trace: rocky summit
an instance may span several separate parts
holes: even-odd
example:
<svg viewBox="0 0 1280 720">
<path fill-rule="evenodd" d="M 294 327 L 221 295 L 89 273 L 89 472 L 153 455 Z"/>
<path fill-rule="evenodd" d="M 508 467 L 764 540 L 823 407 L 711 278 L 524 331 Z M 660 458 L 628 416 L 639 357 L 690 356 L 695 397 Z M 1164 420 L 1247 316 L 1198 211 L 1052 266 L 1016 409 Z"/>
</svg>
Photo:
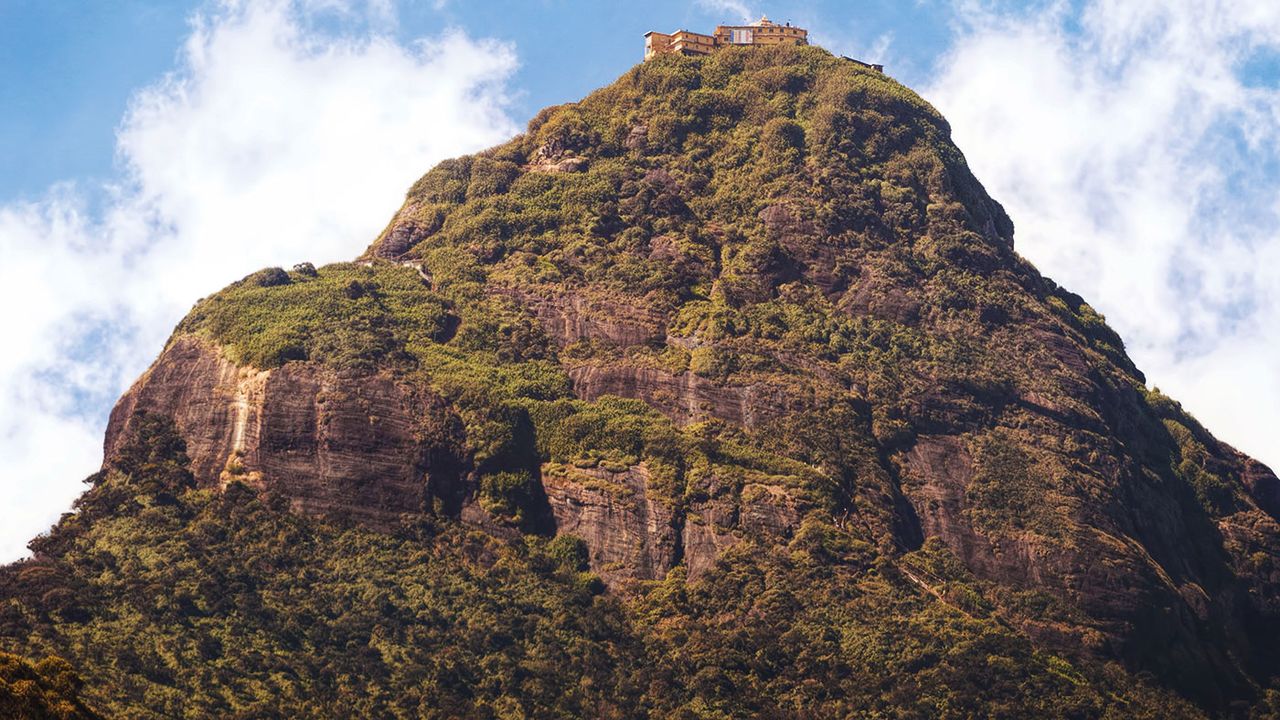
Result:
<svg viewBox="0 0 1280 720">
<path fill-rule="evenodd" d="M 421 177 L 382 233 L 354 263 L 259 270 L 197 305 L 110 416 L 105 463 L 74 511 L 32 545 L 35 558 L 0 569 L 0 649 L 0 709 L 9 696 L 53 717 L 537 717 L 656 718 L 1273 717 L 1280 709 L 1280 484 L 1269 469 L 1224 444 L 1145 380 L 1101 315 L 1016 254 L 1013 223 L 970 172 L 943 119 L 928 103 L 879 71 L 813 47 L 731 47 L 707 57 L 657 56 L 580 102 L 542 110 L 521 136 L 488 151 L 443 162 Z"/>
</svg>

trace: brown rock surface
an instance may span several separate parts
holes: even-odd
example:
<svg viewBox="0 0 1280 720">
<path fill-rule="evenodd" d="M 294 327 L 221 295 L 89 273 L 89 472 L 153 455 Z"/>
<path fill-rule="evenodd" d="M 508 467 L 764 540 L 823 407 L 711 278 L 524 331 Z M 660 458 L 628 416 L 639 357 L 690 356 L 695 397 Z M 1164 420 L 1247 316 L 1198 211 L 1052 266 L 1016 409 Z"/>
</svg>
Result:
<svg viewBox="0 0 1280 720">
<path fill-rule="evenodd" d="M 715 418 L 749 428 L 753 428 L 804 408 L 811 394 L 801 381 L 787 382 L 777 379 L 769 379 L 746 385 L 723 385 L 689 372 L 673 374 L 658 368 L 621 361 L 616 363 L 584 365 L 568 368 L 575 394 L 586 400 L 594 400 L 606 394 L 642 400 L 680 424 Z"/>
<path fill-rule="evenodd" d="M 285 494 L 295 509 L 312 514 L 356 519 L 380 526 L 391 524 L 399 514 L 429 511 L 432 496 L 456 504 L 461 491 L 460 425 L 440 400 L 420 389 L 408 390 L 386 376 L 339 377 L 335 372 L 306 363 L 291 363 L 270 372 L 237 367 L 203 342 L 187 336 L 174 341 L 113 409 L 105 444 L 105 456 L 110 459 L 135 413 L 152 412 L 172 417 L 186 441 L 197 483 L 208 486 L 242 479 Z"/>
<path fill-rule="evenodd" d="M 592 568 L 607 581 L 661 579 L 676 562 L 678 555 L 677 515 L 670 503 L 656 498 L 650 489 L 650 477 L 647 468 L 641 465 L 617 472 L 596 468 L 585 469 L 568 466 L 544 466 L 542 476 L 543 487 L 554 516 L 557 533 L 574 535 L 586 541 Z"/>
<path fill-rule="evenodd" d="M 666 316 L 650 309 L 638 298 L 614 297 L 597 297 L 586 294 L 570 293 L 538 294 L 532 288 L 504 286 L 490 289 L 493 294 L 514 298 L 540 320 L 548 335 L 562 347 L 587 339 L 612 344 L 622 348 L 643 345 L 656 345 L 662 343 L 666 335 Z"/>
<path fill-rule="evenodd" d="M 690 580 L 696 580 L 712 567 L 721 552 L 750 538 L 755 538 L 767 544 L 785 542 L 795 531 L 808 507 L 782 487 L 748 482 L 735 497 L 724 483 L 713 480 L 709 485 L 713 492 L 719 491 L 716 496 L 692 502 L 683 520 L 682 537 L 684 560 Z"/>
<path fill-rule="evenodd" d="M 713 477 L 706 485 L 708 492 L 684 506 L 664 497 L 653 488 L 649 469 L 643 464 L 618 471 L 557 465 L 543 466 L 542 483 L 555 518 L 556 532 L 581 537 L 588 547 L 591 567 L 614 586 L 626 581 L 662 579 L 675 565 L 684 562 L 691 580 L 696 580 L 713 566 L 721 552 L 751 537 L 766 544 L 784 542 L 796 529 L 809 506 L 780 486 L 749 482 L 735 492 L 736 485 Z"/>
</svg>

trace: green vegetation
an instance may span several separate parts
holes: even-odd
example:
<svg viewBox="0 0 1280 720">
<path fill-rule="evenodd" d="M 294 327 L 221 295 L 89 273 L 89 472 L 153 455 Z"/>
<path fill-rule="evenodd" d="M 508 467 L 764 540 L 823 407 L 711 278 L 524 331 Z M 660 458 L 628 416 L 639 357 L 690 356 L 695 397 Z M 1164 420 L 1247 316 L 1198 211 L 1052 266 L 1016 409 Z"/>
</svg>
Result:
<svg viewBox="0 0 1280 720">
<path fill-rule="evenodd" d="M 413 522 L 396 535 L 333 528 L 288 514 L 278 502 L 235 483 L 224 492 L 188 489 L 168 503 L 144 496 L 128 510 L 101 507 L 116 486 L 138 487 L 138 479 L 112 472 L 81 500 L 81 521 L 61 527 L 45 544 L 64 550 L 55 558 L 7 567 L 1 582 L 13 589 L 0 612 L 6 643 L 63 648 L 93 674 L 84 695 L 108 717 L 133 716 L 144 711 L 166 717 L 489 717 L 516 715 L 589 715 L 600 702 L 615 704 L 636 693 L 617 671 L 617 660 L 636 653 L 617 604 L 599 596 L 599 582 L 584 576 L 565 542 L 509 545 L 453 525 Z M 51 601 L 48 593 L 70 580 L 82 587 L 78 595 Z"/>
<path fill-rule="evenodd" d="M 166 503 L 142 489 L 156 486 L 116 468 L 79 501 L 80 512 L 42 541 L 43 558 L 0 569 L 0 635 L 27 654 L 55 652 L 74 659 L 92 678 L 82 695 L 105 716 L 224 717 L 739 717 L 766 714 L 831 718 L 870 714 L 888 717 L 1194 717 L 1188 707 L 1112 668 L 1076 663 L 1042 653 L 976 605 L 932 601 L 868 545 L 847 532 L 813 518 L 784 546 L 745 545 L 730 551 L 700 584 L 687 584 L 680 569 L 630 597 L 607 594 L 586 567 L 586 545 L 570 536 L 502 541 L 448 521 L 409 519 L 393 534 L 338 528 L 286 512 L 281 501 L 234 482 L 224 493 L 186 488 Z M 73 697 L 79 683 L 62 661 L 45 661 L 34 668 L 0 655 L 0 691 L 53 708 L 48 717 L 87 717 Z M 165 465 L 182 462 L 184 451 L 172 430 L 158 423 L 131 439 L 133 450 Z M 932 545 L 919 559 L 907 558 L 915 574 L 946 585 L 948 599 L 963 595 L 966 578 L 938 579 L 957 564 Z M 112 491 L 128 487 L 137 501 L 121 507 Z"/>
<path fill-rule="evenodd" d="M 373 268 L 347 264 L 327 266 L 322 273 L 299 271 L 289 274 L 277 268 L 257 272 L 199 304 L 178 328 L 178 332 L 203 333 L 218 341 L 232 360 L 255 367 L 272 368 L 290 361 L 311 360 L 341 369 L 370 371 L 382 365 L 408 362 L 405 351 L 407 344 L 446 335 L 451 320 L 445 300 L 425 287 L 415 271 L 406 267 Z"/>
<path fill-rule="evenodd" d="M 1129 717 L 1194 717 L 1194 711 L 1141 685 L 1133 686 L 1119 669 L 1094 667 L 1084 671 L 1059 658 L 1038 653 L 992 617 L 979 617 L 949 603 L 925 601 L 893 566 L 873 560 L 873 549 L 828 524 L 808 522 L 787 548 L 746 547 L 730 551 L 711 576 L 692 586 L 678 573 L 655 585 L 636 606 L 646 638 L 661 693 L 679 700 L 673 716 L 726 718 L 774 714 L 785 717 L 1101 717 L 1110 712 Z M 1123 692 L 1123 702 L 1109 692 Z"/>
<path fill-rule="evenodd" d="M 1069 517 L 1053 492 L 1058 485 L 1047 470 L 1013 441 L 1007 432 L 997 431 L 974 442 L 974 475 L 966 491 L 976 526 L 987 532 L 997 534 L 1007 529 L 1016 531 L 1029 530 L 1050 537 L 1063 538 L 1067 528 L 1064 516 Z"/>
<path fill-rule="evenodd" d="M 523 135 L 489 151 L 440 163 L 412 186 L 400 212 L 359 263 L 262 269 L 199 303 L 174 334 L 199 337 L 237 364 L 266 370 L 304 361 L 340 380 L 372 372 L 441 398 L 465 432 L 463 481 L 475 502 L 466 525 L 444 505 L 378 533 L 338 520 L 287 513 L 289 499 L 247 482 L 251 457 L 232 456 L 220 491 L 196 486 L 175 421 L 144 413 L 73 513 L 33 545 L 38 559 L 0 569 L 0 642 L 25 657 L 64 656 L 88 680 L 82 693 L 105 716 L 224 717 L 589 717 L 1170 718 L 1199 716 L 1170 687 L 1213 711 L 1280 706 L 1272 642 L 1280 618 L 1276 516 L 1257 506 L 1238 458 L 1144 380 L 1101 315 L 1014 254 L 1011 222 L 971 174 L 936 110 L 890 78 L 816 48 L 731 48 L 707 58 L 657 57 L 582 101 L 541 111 Z M 550 476 L 671 517 L 675 558 L 691 556 L 690 521 L 727 548 L 709 570 L 679 563 L 664 579 L 605 588 L 588 564 L 597 548 L 554 531 L 544 479 Z M 75 688 L 59 668 L 38 666 L 53 700 Z"/>
<path fill-rule="evenodd" d="M 60 658 L 48 657 L 34 664 L 20 657 L 0 651 L 0 717 L 28 720 L 89 720 L 100 716 L 88 710 L 79 697 L 83 683 L 68 663 Z"/>
</svg>

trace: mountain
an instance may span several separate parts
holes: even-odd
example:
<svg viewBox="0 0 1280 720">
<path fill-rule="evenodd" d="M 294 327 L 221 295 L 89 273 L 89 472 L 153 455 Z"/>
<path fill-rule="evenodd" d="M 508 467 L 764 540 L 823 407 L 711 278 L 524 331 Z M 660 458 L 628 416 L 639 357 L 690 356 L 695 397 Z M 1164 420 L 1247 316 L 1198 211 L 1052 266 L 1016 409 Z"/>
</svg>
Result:
<svg viewBox="0 0 1280 720">
<path fill-rule="evenodd" d="M 730 48 L 706 58 L 658 57 L 577 103 L 545 109 L 510 143 L 435 166 L 410 189 L 402 209 L 355 263 L 260 270 L 199 303 L 111 414 L 104 465 L 73 512 L 33 544 L 34 559 L 0 569 L 0 648 L 27 658 L 61 657 L 84 681 L 67 689 L 104 716 L 225 717 L 1269 717 L 1280 711 L 1280 482 L 1269 469 L 1224 444 L 1145 380 L 1100 314 L 1016 255 L 1013 224 L 969 170 L 942 117 L 921 98 L 876 70 L 811 47 Z"/>
</svg>

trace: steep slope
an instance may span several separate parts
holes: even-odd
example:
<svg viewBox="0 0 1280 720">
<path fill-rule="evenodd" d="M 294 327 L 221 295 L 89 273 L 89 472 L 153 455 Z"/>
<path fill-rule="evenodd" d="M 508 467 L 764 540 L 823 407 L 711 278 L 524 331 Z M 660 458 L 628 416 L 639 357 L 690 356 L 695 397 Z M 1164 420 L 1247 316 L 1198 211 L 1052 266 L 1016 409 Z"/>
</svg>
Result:
<svg viewBox="0 0 1280 720">
<path fill-rule="evenodd" d="M 506 542 L 448 519 L 406 516 L 398 527 L 374 531 L 288 512 L 288 499 L 232 480 L 221 490 L 196 488 L 183 442 L 171 420 L 148 414 L 133 424 L 113 461 L 78 504 L 78 513 L 35 544 L 39 559 L 0 570 L 0 628 L 7 644 L 59 650 L 79 663 L 89 681 L 82 694 L 107 717 L 395 717 L 407 718 L 600 717 L 844 717 L 873 714 L 891 717 L 1197 717 L 1194 709 L 1117 668 L 1038 651 L 979 598 L 974 580 L 936 547 L 903 560 L 901 569 L 843 530 L 813 518 L 785 546 L 737 546 L 692 584 L 681 567 L 635 594 L 608 593 L 588 567 L 585 543 L 566 535 Z M 929 595 L 910 578 L 952 578 Z"/>
<path fill-rule="evenodd" d="M 199 304 L 111 416 L 105 469 L 75 515 L 38 544 L 38 560 L 3 571 L 3 633 L 22 653 L 57 652 L 121 691 L 97 695 L 104 707 L 169 711 L 195 688 L 205 711 L 265 713 L 273 699 L 300 714 L 415 712 L 392 697 L 471 714 L 774 715 L 1194 715 L 1173 691 L 1209 713 L 1264 714 L 1276 703 L 1280 482 L 1268 469 L 1219 442 L 1143 379 L 1099 314 L 1015 255 L 1012 223 L 968 170 L 942 118 L 923 100 L 883 75 L 815 48 L 739 48 L 705 58 L 660 57 L 580 102 L 542 111 L 523 136 L 487 152 L 442 163 L 413 186 L 401 210 L 357 264 L 262 270 Z M 52 611 L 21 578 L 39 568 L 41 592 L 77 588 L 74 608 Z M 161 654 L 123 664 L 132 636 L 175 639 Z M 452 599 L 500 609 L 479 619 L 440 612 Z M 231 604 L 207 584 L 226 571 L 245 588 Z M 185 594 L 161 592 L 163 610 L 142 589 L 182 581 Z M 255 549 L 252 561 L 237 556 L 227 537 Z M 227 658 L 228 637 L 252 637 Z M 380 610 L 359 613 L 353 591 Z M 456 678 L 494 677 L 483 689 Z"/>
</svg>

